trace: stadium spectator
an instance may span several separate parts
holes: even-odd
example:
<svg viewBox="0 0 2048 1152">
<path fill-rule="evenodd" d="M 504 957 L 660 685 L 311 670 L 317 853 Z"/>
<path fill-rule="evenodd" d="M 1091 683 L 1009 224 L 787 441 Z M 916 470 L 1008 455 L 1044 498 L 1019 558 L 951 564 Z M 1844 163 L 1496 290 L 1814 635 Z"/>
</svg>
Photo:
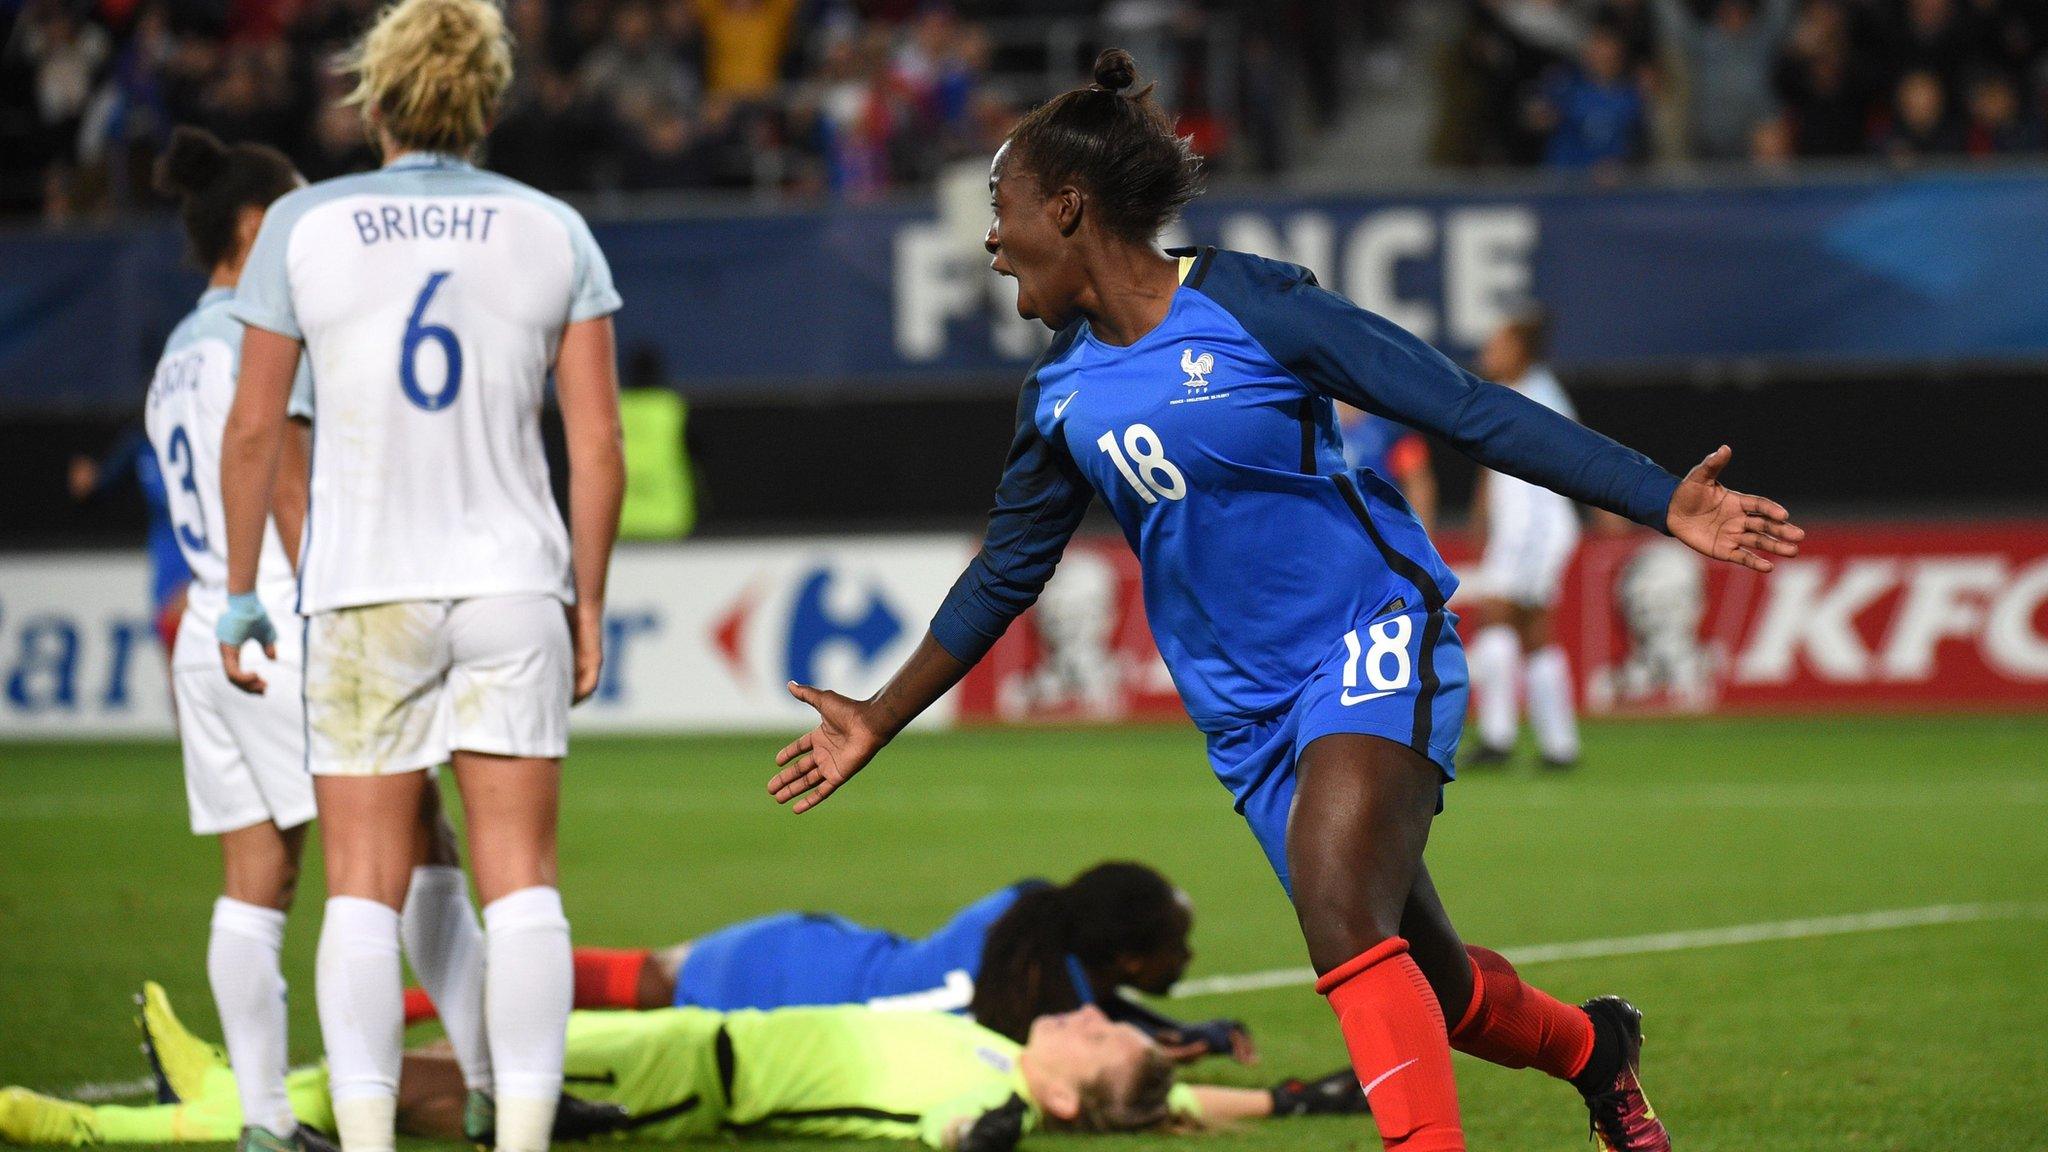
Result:
<svg viewBox="0 0 2048 1152">
<path fill-rule="evenodd" d="M 929 184 L 974 133 L 965 120 L 992 84 L 1006 107 L 1029 107 L 1061 68 L 1061 44 L 1141 42 L 1163 60 L 1160 95 L 1218 170 L 1282 171 L 1298 160 L 1304 127 L 1332 123 L 1357 96 L 1337 81 L 1364 30 L 1368 88 L 1399 84 L 1398 19 L 1385 1 L 1355 12 L 1323 0 L 1287 0 L 1250 11 L 1199 0 L 1073 0 L 1027 7 L 1014 0 L 508 0 L 522 80 L 509 97 L 493 163 L 532 185 L 562 193 L 729 187 L 794 198 L 870 197 Z M 2008 75 L 2021 114 L 1968 145 L 1977 154 L 2038 153 L 2048 6 L 2033 0 L 1462 0 L 1463 19 L 1438 59 L 1440 105 L 1429 156 L 1447 166 L 1581 164 L 1556 120 L 1560 94 L 1588 95 L 1560 70 L 1583 64 L 1596 28 L 1619 38 L 1641 111 L 1630 160 L 1740 159 L 1780 107 L 1788 119 L 1760 137 L 1787 136 L 1799 157 L 1880 156 L 1895 85 L 1906 72 L 1927 68 L 1943 82 L 1948 109 L 1967 110 L 1983 73 Z M 174 123 L 191 123 L 276 145 L 315 178 L 367 167 L 372 160 L 329 115 L 332 59 L 374 15 L 378 0 L 306 0 L 294 5 L 156 0 L 18 0 L 0 13 L 0 213 L 41 213 L 53 221 L 161 205 L 141 178 Z M 1611 84 L 1600 103 L 1625 95 Z"/>
<path fill-rule="evenodd" d="M 1971 83 L 1968 92 L 1968 117 L 1965 129 L 1964 149 L 1973 157 L 1999 156 L 2038 151 L 2044 146 L 2040 122 L 2025 115 L 2018 93 L 2010 77 L 2000 71 L 1981 72 Z"/>
<path fill-rule="evenodd" d="M 1782 115 L 1759 122 L 1752 131 L 1749 157 L 1753 168 L 1758 171 L 1781 175 L 1788 171 L 1798 156 L 1795 133 L 1788 119 Z"/>
<path fill-rule="evenodd" d="M 1940 77 L 1931 71 L 1917 70 L 1906 74 L 1899 82 L 1894 95 L 1891 124 L 1879 141 L 1879 151 L 1894 164 L 1904 166 L 1933 157 L 1962 154 L 1965 142 L 1962 132 L 1949 114 L 1946 90 Z"/>
<path fill-rule="evenodd" d="M 26 72 L 33 115 L 22 126 L 24 157 L 42 182 L 46 218 L 56 223 L 69 217 L 78 199 L 74 147 L 98 72 L 113 53 L 112 39 L 103 27 L 82 19 L 71 6 L 52 0 L 40 0 L 22 10 L 4 51 Z"/>
<path fill-rule="evenodd" d="M 703 28 L 706 83 L 709 92 L 749 99 L 763 99 L 770 95 L 780 79 L 781 61 L 787 49 L 796 8 L 796 0 L 695 0 L 695 13 Z"/>
<path fill-rule="evenodd" d="M 1466 24 L 1438 61 L 1441 101 L 1432 154 L 1437 163 L 1461 167 L 1536 164 L 1543 155 L 1544 133 L 1526 114 L 1544 74 L 1565 59 L 1525 38 L 1492 0 L 1474 0 L 1468 5 Z"/>
<path fill-rule="evenodd" d="M 1545 154 L 1549 167 L 1611 171 L 1641 158 L 1646 106 L 1638 82 L 1628 71 L 1627 46 L 1615 29 L 1598 25 L 1584 38 L 1579 68 L 1560 73 L 1549 88 L 1542 115 L 1551 126 Z"/>
<path fill-rule="evenodd" d="M 1608 28 L 1621 38 L 1626 51 L 1628 68 L 1635 69 L 1655 65 L 1658 60 L 1656 26 L 1646 0 L 1601 0 L 1595 10 L 1593 26 Z"/>
<path fill-rule="evenodd" d="M 1904 0 L 1900 17 L 1894 27 L 1890 47 L 1890 63 L 1899 74 L 1925 72 L 1946 80 L 1958 78 L 1964 67 L 1974 60 L 1980 48 L 1979 30 L 1957 10 L 1956 0 Z"/>
<path fill-rule="evenodd" d="M 1853 51 L 1848 14 L 1839 0 L 1815 0 L 1804 8 L 1775 70 L 1774 85 L 1784 111 L 1786 129 L 1798 156 L 1839 157 L 1863 155 L 1869 150 L 1871 113 L 1883 85 L 1866 58 Z"/>
<path fill-rule="evenodd" d="M 658 104 L 685 106 L 697 95 L 697 78 L 684 66 L 675 45 L 663 39 L 651 5 L 642 0 L 628 0 L 615 9 L 610 23 L 611 37 L 585 57 L 578 71 L 578 83 L 585 97 L 602 105 L 621 125 L 635 124 Z"/>
<path fill-rule="evenodd" d="M 642 111 L 631 126 L 620 163 L 618 185 L 624 190 L 683 189 L 710 186 L 713 173 L 712 142 L 704 137 L 680 104 L 663 100 Z"/>
<path fill-rule="evenodd" d="M 1746 156 L 1754 126 L 1776 112 L 1771 86 L 1771 68 L 1792 14 L 1792 0 L 1714 0 L 1708 19 L 1703 21 L 1684 0 L 1655 0 L 1659 28 L 1671 57 L 1684 65 L 1687 100 L 1687 123 L 1692 153 L 1711 160 Z"/>
</svg>

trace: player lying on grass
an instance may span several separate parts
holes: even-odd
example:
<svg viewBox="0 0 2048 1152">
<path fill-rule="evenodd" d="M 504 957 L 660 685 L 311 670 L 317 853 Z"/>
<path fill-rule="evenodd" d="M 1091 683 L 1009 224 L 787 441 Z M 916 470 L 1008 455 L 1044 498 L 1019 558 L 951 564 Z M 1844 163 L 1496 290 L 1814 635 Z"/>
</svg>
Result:
<svg viewBox="0 0 2048 1152">
<path fill-rule="evenodd" d="M 967 1012 L 983 1025 L 1020 1042 L 1037 1017 L 1094 1004 L 1112 1020 L 1137 1025 L 1180 1062 L 1218 1053 L 1249 1064 L 1257 1058 L 1248 1028 L 1232 1019 L 1189 1024 L 1168 1019 L 1119 995 L 1119 987 L 1162 996 L 1182 977 L 1191 958 L 1192 904 L 1164 875 L 1142 864 L 1106 861 L 1057 886 L 1036 878 L 1012 884 L 972 902 L 929 936 L 914 939 L 824 913 L 785 913 L 744 921 L 664 950 L 577 948 L 575 1007 L 645 1009 L 692 1007 L 726 1010 L 841 1004 Z M 425 990 L 407 990 L 407 1022 L 430 1018 L 436 1010 Z"/>
<path fill-rule="evenodd" d="M 1172 1059 L 1137 1028 L 1111 1021 L 1093 1006 L 1037 1018 L 1022 1045 L 955 1014 L 833 1006 L 722 1013 L 698 1008 L 572 1013 L 567 1033 L 566 1082 L 582 1105 L 557 1112 L 556 1140 L 615 1134 L 641 1141 L 705 1139 L 734 1134 L 911 1140 L 958 1152 L 1004 1152 L 1030 1131 L 1187 1131 L 1257 1119 L 1365 1111 L 1365 1097 L 1348 1068 L 1315 1082 L 1287 1081 L 1270 1090 L 1175 1084 Z M 184 1029 L 158 987 L 145 990 L 143 1027 L 166 1104 L 87 1106 L 11 1087 L 0 1091 L 0 1140 L 33 1145 L 214 1142 L 233 1139 L 242 1119 L 232 1072 L 217 1048 Z M 443 1044 L 406 1053 L 399 1084 L 397 1127 L 406 1134 L 446 1139 L 463 1137 L 464 1078 Z M 327 1070 L 321 1067 L 293 1072 L 287 1084 L 300 1123 L 329 1131 L 334 1123 Z"/>
</svg>

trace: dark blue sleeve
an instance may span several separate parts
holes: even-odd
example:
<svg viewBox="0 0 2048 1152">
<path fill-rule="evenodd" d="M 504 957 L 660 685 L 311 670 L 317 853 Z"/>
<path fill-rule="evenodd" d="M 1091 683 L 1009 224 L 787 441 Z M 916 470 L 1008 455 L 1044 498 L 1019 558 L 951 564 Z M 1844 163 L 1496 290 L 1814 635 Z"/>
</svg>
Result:
<svg viewBox="0 0 2048 1152">
<path fill-rule="evenodd" d="M 1480 380 L 1401 327 L 1319 286 L 1306 269 L 1234 253 L 1217 253 L 1199 289 L 1224 305 L 1277 361 L 1316 391 L 1443 438 L 1480 464 L 1664 531 L 1669 503 L 1679 479 L 1637 452 L 1509 389 Z"/>
<path fill-rule="evenodd" d="M 1087 509 L 1093 491 L 1062 446 L 1048 441 L 1039 433 L 1034 419 L 1040 393 L 1036 368 L 1020 392 L 1016 429 L 981 549 L 947 595 L 930 624 L 932 635 L 947 652 L 969 666 L 977 662 L 1004 632 L 1011 621 L 1034 604 Z M 1073 329 L 1061 334 L 1040 364 L 1047 363 L 1071 343 Z"/>
<path fill-rule="evenodd" d="M 95 497 L 125 483 L 132 477 L 142 486 L 146 500 L 154 506 L 165 503 L 161 481 L 157 479 L 152 490 L 152 476 L 143 471 L 142 462 L 146 455 L 153 461 L 153 450 L 140 423 L 128 425 L 98 463 L 98 475 L 90 495 Z"/>
</svg>

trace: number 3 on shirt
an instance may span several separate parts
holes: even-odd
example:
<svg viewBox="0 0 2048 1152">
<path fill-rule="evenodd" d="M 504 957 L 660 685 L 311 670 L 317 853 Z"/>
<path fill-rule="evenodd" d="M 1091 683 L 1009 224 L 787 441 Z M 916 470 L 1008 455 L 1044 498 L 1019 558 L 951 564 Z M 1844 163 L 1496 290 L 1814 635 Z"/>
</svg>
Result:
<svg viewBox="0 0 2048 1152">
<path fill-rule="evenodd" d="M 1121 448 L 1113 430 L 1104 432 L 1097 442 L 1099 448 L 1109 455 L 1119 472 L 1147 504 L 1156 504 L 1158 496 L 1177 501 L 1187 496 L 1185 476 L 1165 455 L 1158 435 L 1147 424 L 1139 423 L 1125 429 Z"/>
<path fill-rule="evenodd" d="M 414 304 L 403 337 L 399 369 L 401 386 L 408 400 L 418 408 L 430 412 L 446 408 L 454 401 L 459 392 L 463 363 L 459 342 L 451 329 L 444 325 L 422 322 L 424 314 L 437 291 L 451 273 L 444 271 L 430 273 Z M 421 344 L 431 340 L 441 346 L 445 362 L 445 380 L 439 392 L 429 393 L 421 388 L 416 370 L 417 357 Z"/>
</svg>

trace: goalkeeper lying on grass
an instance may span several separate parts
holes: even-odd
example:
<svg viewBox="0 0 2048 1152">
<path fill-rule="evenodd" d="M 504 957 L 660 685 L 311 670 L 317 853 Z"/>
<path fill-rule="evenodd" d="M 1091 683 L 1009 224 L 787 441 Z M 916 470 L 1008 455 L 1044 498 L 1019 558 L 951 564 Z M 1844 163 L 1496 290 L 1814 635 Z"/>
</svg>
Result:
<svg viewBox="0 0 2048 1152">
<path fill-rule="evenodd" d="M 1175 1084 L 1173 1063 L 1156 1043 L 1132 1025 L 1114 1023 L 1092 1006 L 1036 1019 L 1021 1045 L 958 1015 L 840 1006 L 718 1012 L 694 1008 L 571 1014 L 565 1067 L 567 1086 L 585 1105 L 558 1114 L 557 1140 L 612 1134 L 648 1141 L 703 1139 L 726 1133 L 918 1140 L 954 1152 L 1005 1152 L 1030 1131 L 1187 1131 L 1268 1117 L 1364 1111 L 1364 1096 L 1348 1070 L 1314 1082 L 1290 1081 L 1270 1090 Z M 18 1144 L 232 1142 L 242 1125 L 232 1074 L 219 1050 L 184 1029 L 158 987 L 145 988 L 143 1028 L 166 1103 L 152 1106 L 82 1105 L 15 1088 L 0 1090 L 0 1138 Z M 465 1137 L 465 1086 L 450 1052 L 432 1048 L 408 1052 L 401 1077 L 398 1124 L 407 1134 L 452 1139 Z M 333 1123 L 324 1068 L 294 1072 L 287 1082 L 293 1111 L 304 1126 L 330 1131 Z"/>
</svg>

